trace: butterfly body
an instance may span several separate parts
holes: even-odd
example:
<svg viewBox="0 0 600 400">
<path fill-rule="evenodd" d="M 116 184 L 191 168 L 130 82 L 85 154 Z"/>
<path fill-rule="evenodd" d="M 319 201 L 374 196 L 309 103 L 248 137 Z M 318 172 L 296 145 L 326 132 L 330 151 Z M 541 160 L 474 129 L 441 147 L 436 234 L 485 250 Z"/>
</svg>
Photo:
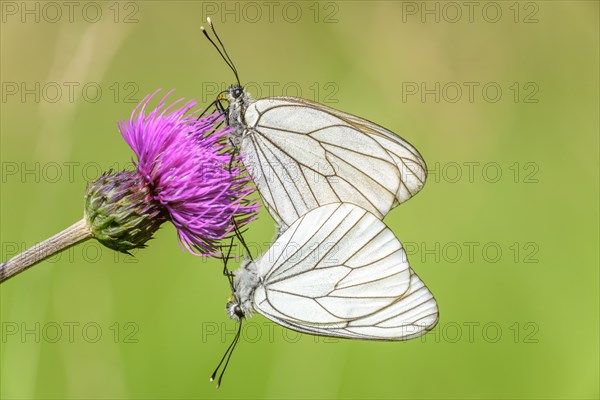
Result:
<svg viewBox="0 0 600 400">
<path fill-rule="evenodd" d="M 236 288 L 232 298 L 227 303 L 226 308 L 230 318 L 238 321 L 242 318 L 251 316 L 254 312 L 252 301 L 256 289 L 260 283 L 255 263 L 248 259 L 247 259 L 242 262 L 239 269 L 234 272 L 235 276 Z"/>
<path fill-rule="evenodd" d="M 225 110 L 225 115 L 227 124 L 232 130 L 230 134 L 232 137 L 236 146 L 239 146 L 240 139 L 249 134 L 249 128 L 245 120 L 245 113 L 248 108 L 254 101 L 252 97 L 238 85 L 232 85 L 227 91 L 226 99 L 228 103 L 228 106 Z"/>
</svg>

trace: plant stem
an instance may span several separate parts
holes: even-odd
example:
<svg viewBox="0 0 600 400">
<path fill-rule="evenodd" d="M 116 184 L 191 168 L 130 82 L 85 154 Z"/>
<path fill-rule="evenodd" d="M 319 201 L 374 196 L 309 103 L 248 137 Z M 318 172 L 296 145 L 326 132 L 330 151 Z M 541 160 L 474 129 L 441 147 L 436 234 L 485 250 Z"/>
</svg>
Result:
<svg viewBox="0 0 600 400">
<path fill-rule="evenodd" d="M 49 257 L 79 243 L 92 237 L 91 231 L 88 227 L 85 219 L 82 219 L 68 228 L 5 262 L 0 265 L 0 283 L 1 283 Z"/>
</svg>

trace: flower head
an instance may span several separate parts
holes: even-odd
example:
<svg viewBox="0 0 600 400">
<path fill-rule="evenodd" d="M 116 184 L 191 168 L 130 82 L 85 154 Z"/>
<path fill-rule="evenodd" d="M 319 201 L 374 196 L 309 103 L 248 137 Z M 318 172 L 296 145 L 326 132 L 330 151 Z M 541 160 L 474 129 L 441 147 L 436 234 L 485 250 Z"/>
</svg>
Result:
<svg viewBox="0 0 600 400">
<path fill-rule="evenodd" d="M 159 91 L 143 99 L 133 112 L 130 119 L 119 124 L 121 134 L 137 156 L 136 168 L 151 193 L 150 200 L 162 208 L 170 221 L 176 226 L 181 244 L 191 252 L 203 255 L 215 254 L 217 243 L 231 233 L 236 225 L 240 227 L 253 219 L 258 206 L 247 197 L 254 191 L 248 183 L 250 178 L 242 172 L 240 158 L 232 152 L 224 137 L 230 132 L 227 128 L 219 129 L 224 117 L 214 114 L 198 119 L 199 110 L 192 111 L 198 104 L 194 101 L 183 102 L 181 98 L 166 107 L 166 101 L 170 92 L 161 99 L 157 107 L 149 112 L 145 111 L 149 102 Z"/>
</svg>

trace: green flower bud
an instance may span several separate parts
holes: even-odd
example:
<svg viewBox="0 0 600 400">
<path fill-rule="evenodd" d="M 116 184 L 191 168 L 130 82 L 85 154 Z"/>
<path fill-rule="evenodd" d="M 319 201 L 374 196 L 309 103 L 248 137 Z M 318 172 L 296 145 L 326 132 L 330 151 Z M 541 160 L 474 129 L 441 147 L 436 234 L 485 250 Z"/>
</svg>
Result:
<svg viewBox="0 0 600 400">
<path fill-rule="evenodd" d="M 142 248 L 166 219 L 163 209 L 157 201 L 155 201 L 151 191 L 137 171 L 122 171 L 114 174 L 112 170 L 105 173 L 95 181 L 87 186 L 85 198 L 84 215 L 93 237 L 105 246 L 118 251 L 124 252 L 136 248 Z"/>
</svg>

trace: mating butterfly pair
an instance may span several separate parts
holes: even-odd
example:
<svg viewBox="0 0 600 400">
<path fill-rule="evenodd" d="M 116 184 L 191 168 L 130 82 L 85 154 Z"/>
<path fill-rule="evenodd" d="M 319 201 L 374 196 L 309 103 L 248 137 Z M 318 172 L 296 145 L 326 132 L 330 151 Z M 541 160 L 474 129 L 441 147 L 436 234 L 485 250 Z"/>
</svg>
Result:
<svg viewBox="0 0 600 400">
<path fill-rule="evenodd" d="M 270 249 L 256 260 L 245 260 L 239 269 L 229 276 L 233 294 L 226 306 L 230 317 L 241 322 L 255 311 L 287 328 L 310 334 L 357 339 L 399 341 L 417 337 L 432 329 L 438 320 L 438 308 L 433 296 L 409 265 L 406 254 L 400 242 L 381 220 L 392 208 L 414 196 L 423 186 L 426 178 L 426 164 L 416 149 L 391 131 L 364 119 L 301 98 L 277 97 L 254 100 L 242 89 L 236 69 L 208 18 L 209 25 L 221 47 L 216 45 L 203 28 L 205 34 L 235 74 L 237 83 L 215 102 L 232 131 L 230 136 L 258 190 L 268 211 L 278 223 L 279 234 Z M 222 362 L 230 357 L 241 333 L 241 327 L 211 379 L 215 377 Z M 220 100 L 227 101 L 228 107 L 221 106 Z"/>
</svg>

